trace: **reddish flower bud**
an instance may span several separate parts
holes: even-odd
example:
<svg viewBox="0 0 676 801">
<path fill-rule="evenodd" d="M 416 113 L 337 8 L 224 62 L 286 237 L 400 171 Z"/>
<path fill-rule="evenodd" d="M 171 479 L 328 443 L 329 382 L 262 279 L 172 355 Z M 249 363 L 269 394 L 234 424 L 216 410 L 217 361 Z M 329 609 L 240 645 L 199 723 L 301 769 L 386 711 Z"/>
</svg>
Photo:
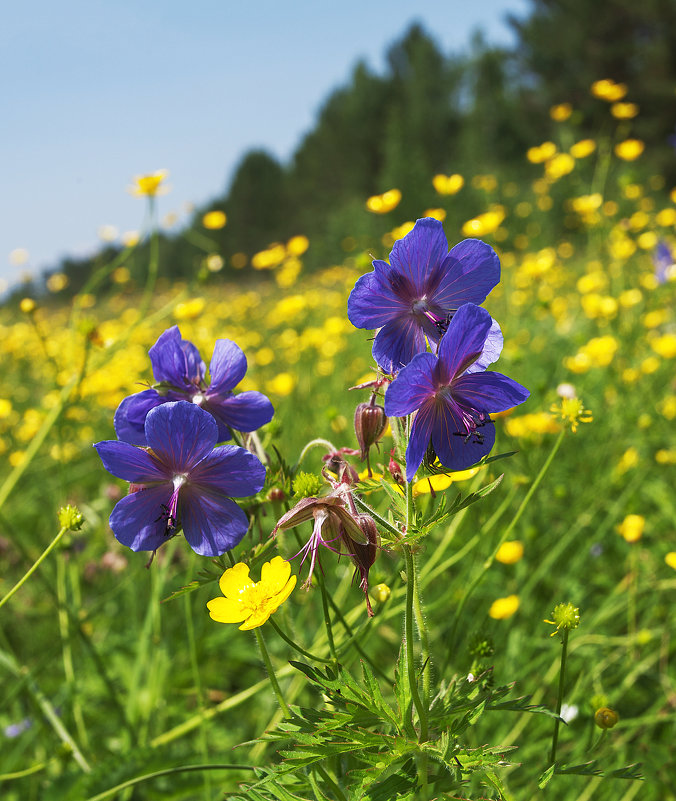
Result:
<svg viewBox="0 0 676 801">
<path fill-rule="evenodd" d="M 405 482 L 402 469 L 400 465 L 395 461 L 394 456 L 394 449 L 390 453 L 390 458 L 388 466 L 388 469 L 394 481 L 398 484 L 403 485 Z"/>
<path fill-rule="evenodd" d="M 371 446 L 377 443 L 384 431 L 386 427 L 388 419 L 382 406 L 375 404 L 375 397 L 374 395 L 370 403 L 361 403 L 356 407 L 354 419 L 354 425 L 357 440 L 361 450 L 360 457 L 362 461 L 366 459 Z"/>
<path fill-rule="evenodd" d="M 284 491 L 278 487 L 274 487 L 269 490 L 268 496 L 268 500 L 277 502 L 282 501 L 286 498 Z"/>
<path fill-rule="evenodd" d="M 357 514 L 356 521 L 366 539 L 365 543 L 355 542 L 343 529 L 342 538 L 348 550 L 349 555 L 356 567 L 355 576 L 359 573 L 361 580 L 359 585 L 365 594 L 368 616 L 372 617 L 374 613 L 371 606 L 368 591 L 368 575 L 370 568 L 375 561 L 380 543 L 380 539 L 375 522 L 368 514 Z"/>
</svg>

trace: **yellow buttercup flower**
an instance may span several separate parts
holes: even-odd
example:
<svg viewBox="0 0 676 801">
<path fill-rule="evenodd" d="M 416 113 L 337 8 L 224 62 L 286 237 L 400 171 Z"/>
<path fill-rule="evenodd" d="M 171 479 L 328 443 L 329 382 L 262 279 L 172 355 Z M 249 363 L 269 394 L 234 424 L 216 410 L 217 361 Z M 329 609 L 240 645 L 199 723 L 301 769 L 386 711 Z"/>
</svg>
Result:
<svg viewBox="0 0 676 801">
<path fill-rule="evenodd" d="M 586 423 L 593 421 L 592 413 L 584 407 L 582 401 L 575 397 L 573 398 L 562 398 L 561 403 L 552 405 L 550 411 L 558 416 L 563 420 L 565 424 L 569 425 L 572 432 L 576 432 L 577 428 L 579 422 Z"/>
<path fill-rule="evenodd" d="M 639 111 L 639 108 L 636 104 L 628 102 L 615 102 L 611 107 L 611 114 L 617 119 L 631 119 L 637 115 Z"/>
<path fill-rule="evenodd" d="M 665 563 L 670 567 L 676 570 L 676 552 L 672 551 L 665 555 Z"/>
<path fill-rule="evenodd" d="M 511 595 L 506 597 L 495 600 L 492 604 L 489 610 L 489 616 L 494 619 L 499 620 L 507 619 L 514 615 L 518 609 L 520 604 L 519 595 Z"/>
<path fill-rule="evenodd" d="M 503 542 L 499 548 L 495 556 L 496 560 L 504 564 L 515 564 L 523 557 L 524 551 L 524 547 L 521 541 L 517 540 Z"/>
<path fill-rule="evenodd" d="M 394 209 L 400 203 L 402 196 L 401 191 L 395 188 L 387 191 L 380 195 L 373 196 L 367 199 L 366 204 L 366 208 L 373 213 L 384 214 Z"/>
<path fill-rule="evenodd" d="M 433 179 L 433 186 L 437 193 L 443 195 L 453 195 L 460 191 L 464 185 L 464 179 L 462 175 L 454 174 L 447 176 L 443 174 L 436 174 Z"/>
<path fill-rule="evenodd" d="M 145 196 L 152 197 L 157 195 L 166 193 L 169 189 L 165 186 L 161 186 L 162 182 L 167 178 L 169 174 L 168 170 L 160 170 L 152 174 L 143 175 L 134 177 L 134 185 L 129 188 L 129 191 L 136 196 Z"/>
<path fill-rule="evenodd" d="M 224 596 L 210 600 L 207 604 L 210 616 L 215 621 L 225 623 L 241 623 L 239 630 L 248 630 L 262 626 L 289 596 L 296 584 L 297 576 L 291 576 L 291 565 L 280 556 L 276 556 L 269 562 L 262 564 L 261 579 L 258 583 L 253 582 L 249 576 L 249 566 L 243 563 L 239 563 L 225 571 L 218 583 Z"/>
<path fill-rule="evenodd" d="M 616 84 L 612 79 L 601 79 L 593 83 L 591 87 L 591 93 L 598 98 L 611 103 L 614 103 L 622 99 L 627 94 L 627 88 L 625 84 Z"/>
<path fill-rule="evenodd" d="M 596 144 L 594 140 L 590 139 L 585 139 L 577 142 L 570 147 L 569 152 L 573 158 L 578 159 L 584 158 L 593 153 L 596 148 Z"/>
<path fill-rule="evenodd" d="M 549 111 L 550 118 L 555 121 L 561 122 L 570 118 L 573 110 L 571 104 L 566 102 L 552 106 Z"/>
<path fill-rule="evenodd" d="M 617 144 L 614 149 L 615 155 L 619 158 L 626 161 L 634 161 L 642 154 L 645 148 L 645 145 L 643 141 L 636 139 L 628 139 Z"/>
<path fill-rule="evenodd" d="M 221 229 L 226 225 L 227 217 L 223 211 L 219 210 L 212 210 L 212 211 L 205 213 L 202 218 L 202 224 L 206 229 L 213 230 L 217 230 Z"/>
<path fill-rule="evenodd" d="M 628 514 L 617 528 L 621 536 L 629 543 L 633 543 L 637 541 L 642 537 L 645 526 L 645 517 L 635 514 Z"/>
</svg>

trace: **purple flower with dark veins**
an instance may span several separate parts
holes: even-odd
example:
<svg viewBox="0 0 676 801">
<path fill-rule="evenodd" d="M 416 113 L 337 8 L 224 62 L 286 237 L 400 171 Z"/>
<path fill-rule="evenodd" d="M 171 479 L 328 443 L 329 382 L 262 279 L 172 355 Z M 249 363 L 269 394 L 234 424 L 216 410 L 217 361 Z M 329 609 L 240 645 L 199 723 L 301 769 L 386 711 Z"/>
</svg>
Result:
<svg viewBox="0 0 676 801">
<path fill-rule="evenodd" d="M 389 263 L 378 259 L 373 262 L 374 271 L 359 278 L 348 300 L 348 317 L 356 328 L 378 329 L 373 345 L 373 356 L 381 368 L 388 373 L 395 373 L 410 362 L 415 355 L 426 351 L 428 342 L 434 353 L 456 310 L 466 303 L 481 304 L 500 279 L 500 266 L 498 256 L 490 246 L 477 239 L 464 240 L 450 250 L 440 222 L 432 218 L 418 219 L 411 232 L 394 244 Z M 499 338 L 499 328 L 490 333 Z"/>
<path fill-rule="evenodd" d="M 385 413 L 391 417 L 401 417 L 416 412 L 406 453 L 406 479 L 412 481 L 430 444 L 442 465 L 452 470 L 463 470 L 473 465 L 491 451 L 495 438 L 495 430 L 489 414 L 507 410 L 525 401 L 529 396 L 528 390 L 508 377 L 496 372 L 485 372 L 486 366 L 498 358 L 503 341 L 498 326 L 499 344 L 495 336 L 495 323 L 487 311 L 473 304 L 465 304 L 457 311 L 439 345 L 438 354 L 422 353 L 416 355 L 391 383 L 385 396 Z"/>
<path fill-rule="evenodd" d="M 252 496 L 263 487 L 266 470 L 255 455 L 240 447 L 229 445 L 214 447 L 218 440 L 218 426 L 213 417 L 195 404 L 180 401 L 166 403 L 150 410 L 146 416 L 144 438 L 149 447 L 141 448 L 119 441 L 104 441 L 94 445 L 107 471 L 131 484 L 129 494 L 116 504 L 110 517 L 110 525 L 117 539 L 135 551 L 154 551 L 182 529 L 191 548 L 200 555 L 217 556 L 237 545 L 248 531 L 248 517 L 230 497 Z"/>
<path fill-rule="evenodd" d="M 182 339 L 179 327 L 173 326 L 162 334 L 149 351 L 154 376 L 157 383 L 154 387 L 127 397 L 120 403 L 114 418 L 115 431 L 119 439 L 135 445 L 146 445 L 144 423 L 149 410 L 167 402 L 186 400 L 208 411 L 218 423 L 218 443 L 231 439 L 231 429 L 244 432 L 254 431 L 270 421 L 274 412 L 271 401 L 260 392 L 248 391 L 235 395 L 232 391 L 243 378 L 247 369 L 247 360 L 242 350 L 232 341 L 223 338 L 216 341 L 209 369 L 210 383 L 205 381 L 206 367 L 197 349 L 190 341 Z"/>
</svg>

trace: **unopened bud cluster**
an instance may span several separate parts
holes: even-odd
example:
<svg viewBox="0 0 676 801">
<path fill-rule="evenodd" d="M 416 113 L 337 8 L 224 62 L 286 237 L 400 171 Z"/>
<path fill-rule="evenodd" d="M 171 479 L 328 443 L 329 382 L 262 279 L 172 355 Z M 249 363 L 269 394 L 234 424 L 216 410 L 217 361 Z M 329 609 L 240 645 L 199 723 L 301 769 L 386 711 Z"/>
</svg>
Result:
<svg viewBox="0 0 676 801">
<path fill-rule="evenodd" d="M 59 509 L 58 518 L 61 528 L 72 531 L 79 531 L 84 521 L 82 514 L 77 507 L 67 504 L 66 506 Z"/>
<path fill-rule="evenodd" d="M 557 627 L 552 636 L 558 632 L 563 631 L 569 631 L 578 627 L 580 622 L 580 617 L 579 608 L 575 607 L 571 602 L 557 604 L 554 609 L 552 614 L 553 620 L 546 620 L 544 621 Z"/>
</svg>

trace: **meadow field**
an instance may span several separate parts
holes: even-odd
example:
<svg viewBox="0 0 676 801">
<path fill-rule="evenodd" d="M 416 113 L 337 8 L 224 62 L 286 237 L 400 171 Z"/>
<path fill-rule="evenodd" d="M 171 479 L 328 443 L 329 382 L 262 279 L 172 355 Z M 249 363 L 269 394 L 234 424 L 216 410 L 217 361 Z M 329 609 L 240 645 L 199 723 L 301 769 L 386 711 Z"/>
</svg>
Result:
<svg viewBox="0 0 676 801">
<path fill-rule="evenodd" d="M 501 280 L 483 305 L 503 328 L 504 348 L 495 368 L 529 389 L 528 401 L 495 417 L 497 458 L 462 472 L 421 468 L 409 492 L 388 467 L 391 459 L 403 465 L 403 450 L 393 421 L 371 453 L 372 477 L 354 452 L 343 456 L 360 474 L 352 493 L 377 514 L 380 542 L 368 575 L 371 618 L 346 548 L 322 551 L 310 590 L 300 588 L 309 568 L 294 556 L 310 536 L 310 521 L 269 537 L 276 523 L 303 496 L 328 493 L 325 454 L 358 447 L 353 422 L 356 405 L 369 401 L 371 389 L 349 389 L 377 379 L 370 332 L 349 323 L 346 301 L 358 278 L 414 227 L 397 213 L 397 187 L 365 200 L 355 227 L 363 232 L 376 219 L 384 235 L 344 233 L 341 250 L 319 271 L 304 268 L 313 244 L 301 232 L 286 242 L 269 243 L 233 264 L 209 246 L 209 233 L 226 218 L 205 219 L 203 263 L 190 283 L 166 281 L 151 214 L 142 282 L 128 268 L 140 245 L 130 244 L 69 298 L 66 276 L 51 275 L 45 292 L 0 308 L 0 449 L 4 463 L 0 485 L 0 674 L 2 682 L 0 796 L 7 801 L 79 799 L 357 799 L 490 798 L 622 801 L 676 798 L 673 776 L 676 685 L 671 607 L 676 589 L 675 288 L 676 192 L 643 164 L 643 143 L 630 138 L 566 139 L 564 108 L 559 140 L 535 145 L 523 158 L 522 179 L 485 173 L 428 176 L 439 203 L 417 215 L 441 220 L 450 247 L 468 237 L 489 243 L 500 256 Z M 249 532 L 232 552 L 216 559 L 197 555 L 181 535 L 170 539 L 152 559 L 117 542 L 107 522 L 114 505 L 127 494 L 128 483 L 106 472 L 92 444 L 115 439 L 113 416 L 122 399 L 154 382 L 147 350 L 174 324 L 208 364 L 217 339 L 231 339 L 245 352 L 249 368 L 235 392 L 262 391 L 274 405 L 274 418 L 247 442 L 267 466 L 266 484 L 257 495 L 238 501 L 252 520 Z M 252 632 L 210 619 L 206 603 L 219 595 L 218 579 L 234 562 L 249 564 L 253 579 L 276 554 L 288 559 L 299 584 L 267 624 Z M 570 604 L 568 618 L 547 624 L 559 604 Z M 23 578 L 56 537 L 56 544 L 22 584 Z"/>
</svg>

